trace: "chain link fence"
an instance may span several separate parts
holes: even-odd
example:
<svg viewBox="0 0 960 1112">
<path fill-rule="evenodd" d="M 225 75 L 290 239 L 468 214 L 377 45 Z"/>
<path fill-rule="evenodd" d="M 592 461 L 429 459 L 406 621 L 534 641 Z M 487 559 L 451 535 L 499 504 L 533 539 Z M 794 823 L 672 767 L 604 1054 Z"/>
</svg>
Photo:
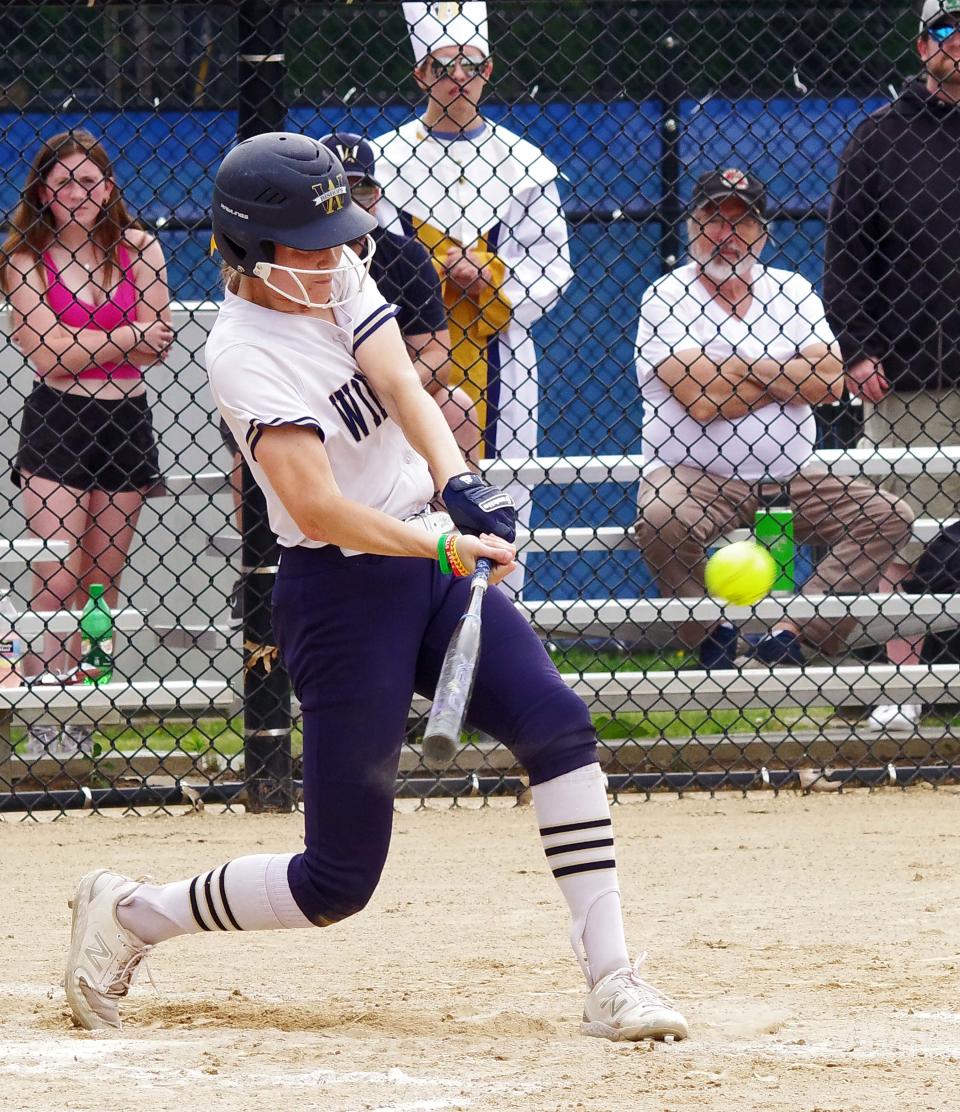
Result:
<svg viewBox="0 0 960 1112">
<path fill-rule="evenodd" d="M 223 295 L 208 215 L 215 167 L 237 138 L 281 128 L 332 140 L 361 205 L 375 207 L 382 229 L 374 276 L 401 309 L 398 319 L 417 369 L 474 465 L 516 496 L 524 565 L 509 587 L 563 673 L 592 708 L 613 790 L 815 787 L 947 779 L 955 775 L 960 606 L 955 593 L 960 345 L 960 3 L 876 4 L 538 2 L 426 5 L 419 23 L 400 3 L 245 3 L 7 4 L 0 13 L 7 60 L 0 92 L 0 204 L 5 214 L 1 451 L 10 464 L 2 513 L 0 811 L 241 801 L 254 811 L 295 806 L 299 776 L 297 709 L 269 627 L 269 590 L 277 558 L 252 481 L 222 430 L 206 385 L 202 347 Z M 522 772 L 496 739 L 468 732 L 454 765 L 439 775 L 426 770 L 418 747 L 426 702 L 415 700 L 400 761 L 398 792 L 424 797 L 523 791 Z M 710 551 L 754 536 L 774 553 L 775 591 L 733 606 L 705 594 L 703 569 Z M 94 668 L 81 645 L 81 615 L 93 583 L 103 583 L 115 626 L 112 665 Z"/>
</svg>

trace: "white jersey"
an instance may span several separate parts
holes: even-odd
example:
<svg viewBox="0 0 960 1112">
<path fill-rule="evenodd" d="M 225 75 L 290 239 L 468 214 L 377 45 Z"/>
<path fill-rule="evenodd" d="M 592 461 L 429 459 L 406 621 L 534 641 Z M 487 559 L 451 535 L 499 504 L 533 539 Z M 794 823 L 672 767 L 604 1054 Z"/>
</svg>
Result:
<svg viewBox="0 0 960 1112">
<path fill-rule="evenodd" d="M 323 547 L 324 543 L 306 538 L 275 493 L 256 459 L 257 444 L 265 427 L 292 424 L 313 428 L 321 438 L 340 492 L 347 498 L 401 519 L 424 509 L 435 489 L 426 461 L 413 450 L 358 367 L 354 354 L 359 346 L 398 311 L 386 301 L 368 276 L 354 299 L 333 309 L 337 324 L 304 314 L 285 313 L 262 307 L 227 292 L 205 347 L 206 367 L 213 399 L 230 429 L 266 499 L 270 525 L 282 547 Z M 361 279 L 355 271 L 336 279 L 356 287 Z"/>
<path fill-rule="evenodd" d="M 811 407 L 804 402 L 765 404 L 736 419 L 717 418 L 705 424 L 695 420 L 656 374 L 656 368 L 669 357 L 684 351 L 703 351 L 719 364 L 734 355 L 748 362 L 768 357 L 785 362 L 806 345 L 835 342 L 820 299 L 805 278 L 793 272 L 757 265 L 751 284 L 753 299 L 744 318 L 729 313 L 698 279 L 699 267 L 691 262 L 661 277 L 646 291 L 641 303 L 635 362 L 643 401 L 642 449 L 645 475 L 665 466 L 689 465 L 720 476 L 755 482 L 765 477 L 788 479 L 806 463 L 815 448 L 815 419 Z"/>
<path fill-rule="evenodd" d="M 429 130 L 417 119 L 371 141 L 384 197 L 377 210 L 383 224 L 416 236 L 431 253 L 440 270 L 450 245 L 478 250 L 492 273 L 493 287 L 476 306 L 451 283 L 443 283 L 456 368 L 450 385 L 460 385 L 479 402 L 476 413 L 483 438 L 485 457 L 521 458 L 536 453 L 538 433 L 538 379 L 536 354 L 529 328 L 551 307 L 572 276 L 567 242 L 568 234 L 560 204 L 557 167 L 536 146 L 499 125 L 481 120 L 475 129 L 453 136 Z"/>
</svg>

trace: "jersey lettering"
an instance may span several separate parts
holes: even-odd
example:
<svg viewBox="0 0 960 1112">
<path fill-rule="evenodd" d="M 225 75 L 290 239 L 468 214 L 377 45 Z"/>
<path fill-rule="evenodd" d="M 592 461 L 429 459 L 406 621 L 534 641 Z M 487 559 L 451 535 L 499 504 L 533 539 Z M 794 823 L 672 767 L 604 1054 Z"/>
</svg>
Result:
<svg viewBox="0 0 960 1112">
<path fill-rule="evenodd" d="M 386 409 L 362 372 L 356 372 L 352 379 L 354 391 L 360 398 L 371 412 L 376 426 L 380 425 L 388 416 Z"/>
<path fill-rule="evenodd" d="M 388 415 L 377 395 L 361 373 L 357 373 L 330 395 L 329 399 L 356 442 L 370 435 L 373 430 L 382 424 Z M 372 425 L 368 427 L 367 419 L 364 414 L 364 408 L 372 421 Z"/>
</svg>

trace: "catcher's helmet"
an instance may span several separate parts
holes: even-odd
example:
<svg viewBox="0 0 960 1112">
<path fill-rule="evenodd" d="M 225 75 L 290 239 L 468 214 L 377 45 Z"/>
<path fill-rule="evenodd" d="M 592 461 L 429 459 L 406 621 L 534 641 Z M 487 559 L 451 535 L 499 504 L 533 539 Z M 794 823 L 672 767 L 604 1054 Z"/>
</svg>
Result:
<svg viewBox="0 0 960 1112">
<path fill-rule="evenodd" d="M 347 178 L 337 157 L 324 145 L 302 134 L 276 132 L 260 134 L 241 142 L 226 155 L 217 171 L 214 186 L 212 223 L 215 243 L 227 263 L 242 274 L 252 274 L 257 264 L 273 264 L 275 242 L 298 250 L 323 250 L 361 239 L 376 227 L 376 219 L 351 200 Z"/>
</svg>

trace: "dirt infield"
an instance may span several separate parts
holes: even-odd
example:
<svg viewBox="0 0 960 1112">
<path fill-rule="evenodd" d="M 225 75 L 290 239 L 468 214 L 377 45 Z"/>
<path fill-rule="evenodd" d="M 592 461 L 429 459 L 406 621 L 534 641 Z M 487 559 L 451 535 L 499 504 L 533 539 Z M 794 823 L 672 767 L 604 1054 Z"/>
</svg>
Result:
<svg viewBox="0 0 960 1112">
<path fill-rule="evenodd" d="M 93 1037 L 70 1027 L 60 982 L 68 925 L 67 897 L 78 875 L 101 863 L 167 880 L 192 874 L 239 853 L 290 850 L 300 843 L 301 819 L 217 814 L 135 818 L 116 815 L 0 824 L 3 867 L 0 882 L 0 1110 L 227 1110 L 231 1112 L 478 1109 L 516 1112 L 778 1109 L 791 1110 L 958 1109 L 960 1087 L 960 791 L 886 790 L 871 794 L 655 798 L 614 808 L 630 940 L 649 950 L 648 977 L 675 995 L 691 1022 L 691 1039 L 675 1046 L 613 1045 L 577 1034 L 582 983 L 566 942 L 566 912 L 542 861 L 532 809 L 508 806 L 401 813 L 384 881 L 370 908 L 351 922 L 321 931 L 190 937 L 158 947 L 150 963 L 160 994 L 143 979 L 131 995 L 123 1033 Z"/>
</svg>

